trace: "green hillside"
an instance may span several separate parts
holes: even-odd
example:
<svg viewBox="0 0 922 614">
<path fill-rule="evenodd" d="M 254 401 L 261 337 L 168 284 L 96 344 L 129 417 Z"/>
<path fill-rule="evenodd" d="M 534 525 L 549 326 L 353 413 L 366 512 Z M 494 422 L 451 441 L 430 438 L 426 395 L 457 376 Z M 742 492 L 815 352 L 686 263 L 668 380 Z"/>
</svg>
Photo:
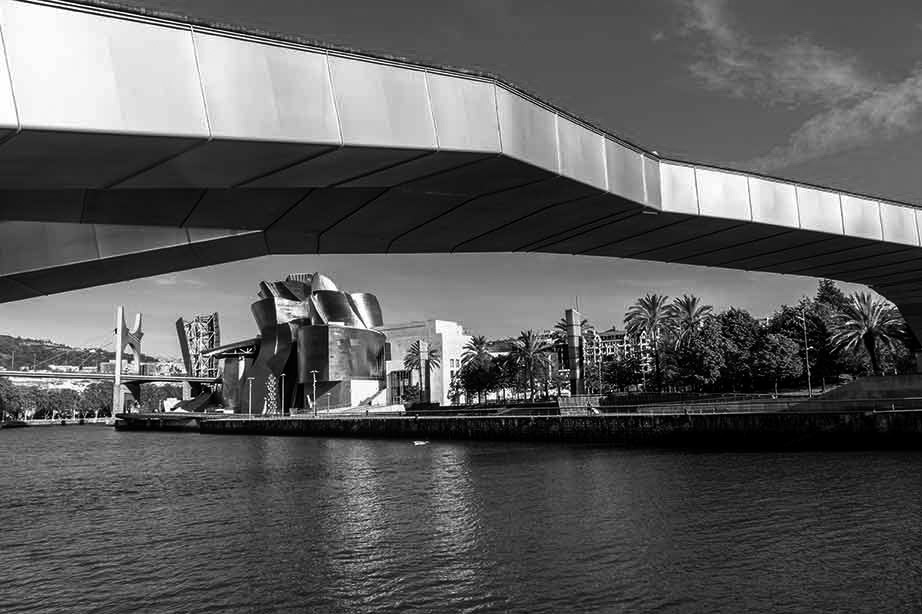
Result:
<svg viewBox="0 0 922 614">
<path fill-rule="evenodd" d="M 77 348 L 47 340 L 25 338 L 8 335 L 0 335 L 0 368 L 7 369 L 13 367 L 17 370 L 35 368 L 39 370 L 46 368 L 50 365 L 94 366 L 101 362 L 114 359 L 115 354 L 111 349 L 91 348 Z M 142 361 L 154 361 L 158 359 L 147 355 L 142 355 Z"/>
</svg>

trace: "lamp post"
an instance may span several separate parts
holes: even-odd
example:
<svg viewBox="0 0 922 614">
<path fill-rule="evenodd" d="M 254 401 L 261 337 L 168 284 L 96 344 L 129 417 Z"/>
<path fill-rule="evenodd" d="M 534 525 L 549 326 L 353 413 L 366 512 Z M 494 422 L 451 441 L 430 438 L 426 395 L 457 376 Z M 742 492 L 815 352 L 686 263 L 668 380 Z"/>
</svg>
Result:
<svg viewBox="0 0 922 614">
<path fill-rule="evenodd" d="M 812 390 L 811 375 L 809 361 L 809 349 L 806 324 L 805 306 L 802 303 L 802 312 L 801 314 L 804 338 L 805 363 L 808 388 L 808 397 L 812 399 Z"/>
<path fill-rule="evenodd" d="M 281 401 L 279 409 L 279 414 L 283 416 L 285 409 L 285 375 L 284 371 L 281 375 Z"/>
<path fill-rule="evenodd" d="M 317 417 L 317 395 L 316 390 L 317 376 L 318 370 L 311 370 L 310 372 L 312 375 L 312 395 L 313 399 L 312 403 L 314 412 L 314 417 Z"/>
<path fill-rule="evenodd" d="M 254 377 L 248 377 L 249 394 L 248 403 L 248 413 L 250 418 L 252 418 L 252 388 Z"/>
</svg>

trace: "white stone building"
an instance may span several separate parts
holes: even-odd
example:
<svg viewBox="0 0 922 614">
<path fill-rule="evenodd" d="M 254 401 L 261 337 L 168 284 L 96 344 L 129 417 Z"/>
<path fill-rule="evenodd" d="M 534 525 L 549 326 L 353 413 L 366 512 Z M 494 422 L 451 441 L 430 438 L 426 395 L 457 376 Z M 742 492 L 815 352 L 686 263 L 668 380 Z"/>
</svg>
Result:
<svg viewBox="0 0 922 614">
<path fill-rule="evenodd" d="M 428 342 L 430 348 L 437 350 L 440 358 L 440 366 L 432 368 L 429 375 L 430 399 L 443 405 L 451 404 L 449 393 L 451 381 L 455 374 L 460 368 L 463 349 L 471 338 L 464 330 L 460 323 L 442 320 L 433 319 L 385 326 L 376 329 L 385 334 L 390 348 L 390 356 L 386 363 L 388 394 L 388 403 L 400 403 L 403 389 L 409 385 L 418 385 L 420 375 L 418 369 L 411 373 L 404 369 L 404 359 L 411 346 L 418 341 Z"/>
</svg>

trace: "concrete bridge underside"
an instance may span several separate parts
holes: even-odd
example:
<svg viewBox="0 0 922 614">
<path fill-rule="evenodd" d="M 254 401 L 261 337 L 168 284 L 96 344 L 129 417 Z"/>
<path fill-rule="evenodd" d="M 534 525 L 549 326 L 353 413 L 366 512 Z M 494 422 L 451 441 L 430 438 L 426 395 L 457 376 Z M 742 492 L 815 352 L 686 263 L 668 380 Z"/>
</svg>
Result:
<svg viewBox="0 0 922 614">
<path fill-rule="evenodd" d="M 9 301 L 269 254 L 336 253 L 545 252 L 630 258 L 820 277 L 867 284 L 895 302 L 917 333 L 922 331 L 922 250 L 919 233 L 922 211 L 914 205 L 666 159 L 580 121 L 493 78 L 367 56 L 187 22 L 75 3 L 0 0 L 0 301 Z"/>
</svg>

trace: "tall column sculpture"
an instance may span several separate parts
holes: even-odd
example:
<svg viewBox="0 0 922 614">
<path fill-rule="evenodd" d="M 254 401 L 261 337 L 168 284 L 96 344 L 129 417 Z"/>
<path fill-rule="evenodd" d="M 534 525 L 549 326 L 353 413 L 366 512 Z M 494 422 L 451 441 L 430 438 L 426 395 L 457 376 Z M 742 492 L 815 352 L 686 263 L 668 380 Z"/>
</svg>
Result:
<svg viewBox="0 0 922 614">
<path fill-rule="evenodd" d="M 566 331 L 567 353 L 568 364 L 570 376 L 570 388 L 571 394 L 577 395 L 583 393 L 582 360 L 582 346 L 581 313 L 573 309 L 567 309 L 565 313 Z"/>
</svg>

